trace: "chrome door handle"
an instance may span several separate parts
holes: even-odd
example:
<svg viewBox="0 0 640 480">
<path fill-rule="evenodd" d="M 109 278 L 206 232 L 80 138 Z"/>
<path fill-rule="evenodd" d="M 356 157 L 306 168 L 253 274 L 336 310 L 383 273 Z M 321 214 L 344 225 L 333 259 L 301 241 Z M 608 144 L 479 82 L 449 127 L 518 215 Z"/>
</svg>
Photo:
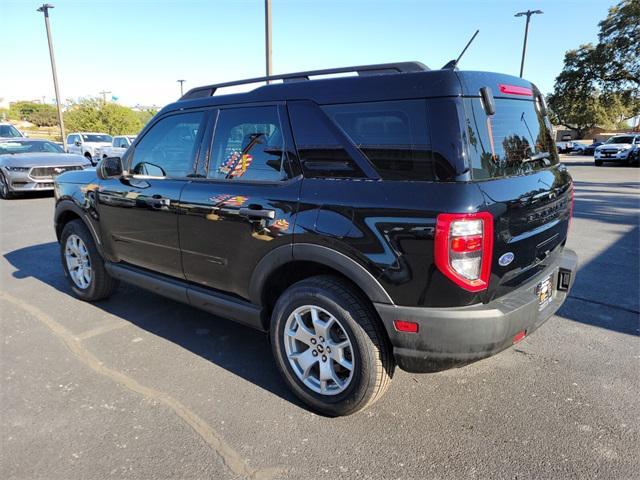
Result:
<svg viewBox="0 0 640 480">
<path fill-rule="evenodd" d="M 250 218 L 267 219 L 275 219 L 275 210 L 263 209 L 240 208 L 239 213 L 241 216 L 245 216 Z"/>
<path fill-rule="evenodd" d="M 148 204 L 153 208 L 163 208 L 167 207 L 167 209 L 170 205 L 170 199 L 168 198 L 163 197 L 159 196 L 153 196 L 148 200 Z"/>
</svg>

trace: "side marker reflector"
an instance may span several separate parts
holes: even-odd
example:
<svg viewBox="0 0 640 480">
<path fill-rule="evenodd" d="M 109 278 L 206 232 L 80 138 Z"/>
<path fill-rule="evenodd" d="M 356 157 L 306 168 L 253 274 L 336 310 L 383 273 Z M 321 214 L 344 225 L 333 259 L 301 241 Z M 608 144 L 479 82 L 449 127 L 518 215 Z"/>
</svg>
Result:
<svg viewBox="0 0 640 480">
<path fill-rule="evenodd" d="M 513 338 L 513 344 L 515 344 L 519 342 L 525 338 L 526 334 L 526 330 L 520 330 Z"/>
<path fill-rule="evenodd" d="M 419 325 L 414 322 L 398 320 L 394 320 L 394 326 L 397 331 L 411 333 L 417 333 L 419 329 Z"/>
</svg>

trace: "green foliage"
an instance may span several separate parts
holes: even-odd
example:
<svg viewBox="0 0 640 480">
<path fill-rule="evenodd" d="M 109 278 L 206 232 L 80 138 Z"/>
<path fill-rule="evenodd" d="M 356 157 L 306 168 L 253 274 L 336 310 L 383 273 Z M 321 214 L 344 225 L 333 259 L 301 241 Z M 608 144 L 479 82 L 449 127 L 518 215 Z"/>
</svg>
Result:
<svg viewBox="0 0 640 480">
<path fill-rule="evenodd" d="M 148 110 L 135 111 L 135 113 L 141 122 L 145 125 L 154 117 L 158 110 L 150 109 Z"/>
<path fill-rule="evenodd" d="M 565 55 L 563 70 L 556 79 L 553 92 L 547 99 L 552 112 L 552 121 L 575 130 L 580 139 L 588 130 L 596 126 L 614 128 L 625 124 L 625 120 L 640 115 L 640 0 L 623 0 L 617 5 L 611 8 L 606 19 L 600 22 L 599 43 L 595 46 L 591 44 L 582 45 L 578 49 L 568 51 Z"/>
<path fill-rule="evenodd" d="M 25 101 L 11 103 L 8 115 L 8 117 L 15 120 L 21 120 L 30 122 L 38 126 L 53 126 L 58 124 L 57 113 L 56 107 L 47 104 L 43 104 Z"/>
<path fill-rule="evenodd" d="M 596 73 L 600 81 L 604 83 L 606 87 L 619 89 L 640 88 L 640 0 L 626 0 L 611 8 L 607 17 L 599 23 L 600 30 L 599 35 L 599 41 L 594 53 L 594 62 L 597 66 Z"/>
<path fill-rule="evenodd" d="M 99 100 L 93 99 L 85 99 L 78 103 L 71 106 L 64 114 L 65 127 L 67 131 L 95 131 L 108 133 L 112 135 L 131 134 L 136 134 L 142 129 L 144 123 L 135 111 L 127 107 L 112 103 L 105 103 Z"/>
</svg>

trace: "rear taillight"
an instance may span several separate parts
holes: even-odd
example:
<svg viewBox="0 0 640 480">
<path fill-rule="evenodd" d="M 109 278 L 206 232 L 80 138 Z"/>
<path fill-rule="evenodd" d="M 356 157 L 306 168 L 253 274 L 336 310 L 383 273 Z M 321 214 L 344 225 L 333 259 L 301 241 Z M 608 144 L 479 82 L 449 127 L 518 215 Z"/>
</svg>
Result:
<svg viewBox="0 0 640 480">
<path fill-rule="evenodd" d="M 435 263 L 439 270 L 455 283 L 466 290 L 474 292 L 483 290 L 487 288 L 491 271 L 491 266 L 493 247 L 493 217 L 488 211 L 470 214 L 439 214 L 436 223 L 435 246 Z"/>
</svg>

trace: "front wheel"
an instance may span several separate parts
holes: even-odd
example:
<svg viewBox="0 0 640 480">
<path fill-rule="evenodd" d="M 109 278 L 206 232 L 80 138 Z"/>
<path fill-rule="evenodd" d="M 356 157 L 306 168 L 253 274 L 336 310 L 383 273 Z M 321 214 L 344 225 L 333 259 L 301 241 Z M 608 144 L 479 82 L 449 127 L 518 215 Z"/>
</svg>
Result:
<svg viewBox="0 0 640 480">
<path fill-rule="evenodd" d="M 603 163 L 602 160 L 595 160 L 595 166 L 602 166 Z"/>
<path fill-rule="evenodd" d="M 10 188 L 8 180 L 6 178 L 2 172 L 0 172 L 0 198 L 5 199 L 7 200 L 12 198 L 13 197 L 13 193 Z"/>
<path fill-rule="evenodd" d="M 73 220 L 65 225 L 60 238 L 60 251 L 63 269 L 73 291 L 80 299 L 91 302 L 109 297 L 117 289 L 118 281 L 109 275 L 105 268 L 103 259 L 97 249 L 93 238 L 84 223 L 80 220 Z"/>
<path fill-rule="evenodd" d="M 278 300 L 273 311 L 270 335 L 273 352 L 278 367 L 289 388 L 304 402 L 314 410 L 328 416 L 349 415 L 366 408 L 382 396 L 389 384 L 394 370 L 394 364 L 389 343 L 382 326 L 371 306 L 357 291 L 346 282 L 331 276 L 318 276 L 298 282 L 286 290 Z"/>
</svg>

